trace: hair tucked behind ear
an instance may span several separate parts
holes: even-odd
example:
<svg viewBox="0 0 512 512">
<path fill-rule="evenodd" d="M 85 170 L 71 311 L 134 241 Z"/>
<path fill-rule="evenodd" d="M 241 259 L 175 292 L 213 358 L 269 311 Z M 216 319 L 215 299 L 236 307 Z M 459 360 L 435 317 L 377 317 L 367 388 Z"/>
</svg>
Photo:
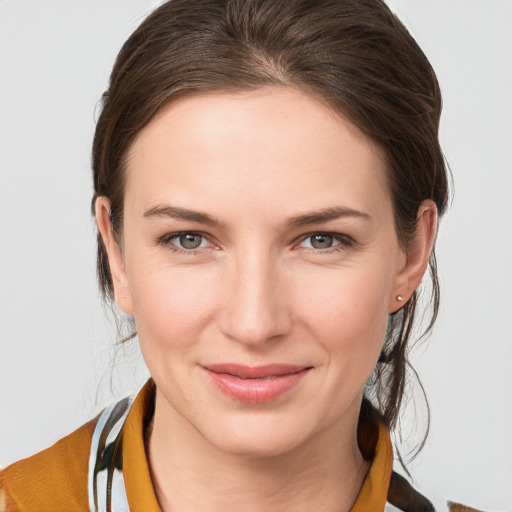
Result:
<svg viewBox="0 0 512 512">
<path fill-rule="evenodd" d="M 383 149 L 387 160 L 388 183 L 399 241 L 406 250 L 415 233 L 417 212 L 423 200 L 432 199 L 442 215 L 448 200 L 447 171 L 438 140 L 438 131 L 441 108 L 441 95 L 434 71 L 422 51 L 406 29 L 381 0 L 172 0 L 163 4 L 147 18 L 124 44 L 113 68 L 108 89 L 103 96 L 102 112 L 97 125 L 93 146 L 94 198 L 105 196 L 110 200 L 112 225 L 115 233 L 122 234 L 125 175 L 124 169 L 128 151 L 139 133 L 163 106 L 181 97 L 213 91 L 242 91 L 270 85 L 295 87 L 325 102 L 357 126 Z M 373 384 L 375 402 L 384 423 L 391 428 L 395 427 L 404 394 L 411 334 L 417 310 L 416 292 L 392 322 Z M 98 278 L 105 297 L 112 299 L 112 282 L 104 245 L 98 236 Z M 434 253 L 429 266 L 433 284 L 430 329 L 435 320 L 439 305 L 439 287 Z"/>
</svg>

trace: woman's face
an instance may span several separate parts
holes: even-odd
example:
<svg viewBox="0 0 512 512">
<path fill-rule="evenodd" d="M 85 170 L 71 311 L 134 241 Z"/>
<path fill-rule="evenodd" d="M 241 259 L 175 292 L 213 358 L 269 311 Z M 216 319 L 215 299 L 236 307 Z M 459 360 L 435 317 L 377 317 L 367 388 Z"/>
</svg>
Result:
<svg viewBox="0 0 512 512">
<path fill-rule="evenodd" d="M 109 252 L 119 306 L 128 314 L 134 314 L 142 352 L 158 390 L 157 409 L 170 423 L 181 425 L 219 449 L 238 454 L 269 455 L 285 452 L 331 431 L 355 427 L 363 388 L 380 354 L 389 313 L 401 307 L 395 296 L 408 294 L 406 256 L 397 241 L 382 152 L 354 126 L 315 99 L 290 88 L 272 88 L 242 93 L 210 94 L 183 99 L 164 109 L 140 134 L 128 155 L 122 257 Z"/>
</svg>

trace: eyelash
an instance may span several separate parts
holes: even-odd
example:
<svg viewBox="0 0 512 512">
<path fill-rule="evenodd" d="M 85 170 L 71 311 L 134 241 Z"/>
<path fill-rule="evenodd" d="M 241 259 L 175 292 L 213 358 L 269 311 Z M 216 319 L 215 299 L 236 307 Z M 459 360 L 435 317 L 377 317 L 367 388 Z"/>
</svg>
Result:
<svg viewBox="0 0 512 512">
<path fill-rule="evenodd" d="M 170 250 L 176 254 L 183 255 L 192 255 L 197 254 L 199 250 L 204 249 L 203 247 L 199 247 L 194 249 L 188 249 L 180 248 L 171 241 L 178 239 L 182 236 L 189 235 L 201 237 L 206 240 L 208 240 L 208 236 L 203 233 L 191 231 L 184 231 L 182 232 L 178 232 L 167 234 L 163 236 L 158 240 L 158 244 Z"/>
<path fill-rule="evenodd" d="M 310 252 L 322 254 L 330 254 L 344 251 L 354 246 L 356 242 L 348 236 L 337 233 L 327 232 L 314 232 L 302 236 L 299 240 L 298 245 L 315 236 L 320 237 L 329 237 L 333 239 L 333 242 L 338 242 L 334 246 L 323 249 L 315 249 L 314 247 L 304 248 Z M 164 235 L 158 241 L 158 245 L 166 248 L 179 255 L 185 255 L 189 256 L 197 254 L 200 250 L 206 247 L 201 247 L 190 249 L 181 248 L 174 244 L 173 241 L 184 235 L 189 235 L 202 237 L 204 240 L 208 240 L 208 236 L 204 233 L 192 231 L 184 231 L 180 232 L 176 232 Z"/>
<path fill-rule="evenodd" d="M 327 254 L 335 253 L 344 251 L 354 246 L 356 242 L 351 238 L 349 236 L 337 233 L 327 232 L 314 232 L 306 235 L 301 238 L 300 244 L 309 239 L 315 236 L 318 237 L 329 237 L 333 239 L 333 243 L 337 241 L 337 244 L 333 246 L 324 249 L 306 248 L 307 250 L 312 251 L 316 253 Z"/>
</svg>

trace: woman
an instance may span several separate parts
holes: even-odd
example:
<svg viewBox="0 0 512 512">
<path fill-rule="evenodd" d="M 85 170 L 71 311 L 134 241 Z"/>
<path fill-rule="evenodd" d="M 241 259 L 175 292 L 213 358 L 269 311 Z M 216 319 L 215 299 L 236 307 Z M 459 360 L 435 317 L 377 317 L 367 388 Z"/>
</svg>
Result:
<svg viewBox="0 0 512 512">
<path fill-rule="evenodd" d="M 95 195 L 92 203 L 98 226 L 98 267 L 101 289 L 133 318 L 143 354 L 152 378 L 133 402 L 122 401 L 45 452 L 7 468 L 1 475 L 5 510 L 311 510 L 433 510 L 430 502 L 392 471 L 392 451 L 388 431 L 396 425 L 403 394 L 408 347 L 417 300 L 416 290 L 430 261 L 434 284 L 433 319 L 437 310 L 438 292 L 433 250 L 438 218 L 445 210 L 447 199 L 446 169 L 437 139 L 441 100 L 436 78 L 425 56 L 404 28 L 381 1 L 178 1 L 165 3 L 144 21 L 123 47 L 115 65 L 95 134 L 93 157 Z"/>
</svg>

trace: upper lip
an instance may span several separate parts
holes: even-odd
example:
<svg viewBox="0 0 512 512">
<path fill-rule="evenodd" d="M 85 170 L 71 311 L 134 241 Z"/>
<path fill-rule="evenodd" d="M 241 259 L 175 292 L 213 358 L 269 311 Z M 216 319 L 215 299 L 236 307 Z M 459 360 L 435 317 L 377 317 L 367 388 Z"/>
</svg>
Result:
<svg viewBox="0 0 512 512">
<path fill-rule="evenodd" d="M 264 378 L 272 376 L 278 376 L 296 373 L 311 368 L 310 366 L 297 365 L 291 364 L 272 364 L 255 366 L 251 366 L 233 363 L 229 363 L 225 364 L 215 364 L 204 366 L 205 369 L 217 373 L 227 374 L 244 379 L 253 379 Z"/>
</svg>

